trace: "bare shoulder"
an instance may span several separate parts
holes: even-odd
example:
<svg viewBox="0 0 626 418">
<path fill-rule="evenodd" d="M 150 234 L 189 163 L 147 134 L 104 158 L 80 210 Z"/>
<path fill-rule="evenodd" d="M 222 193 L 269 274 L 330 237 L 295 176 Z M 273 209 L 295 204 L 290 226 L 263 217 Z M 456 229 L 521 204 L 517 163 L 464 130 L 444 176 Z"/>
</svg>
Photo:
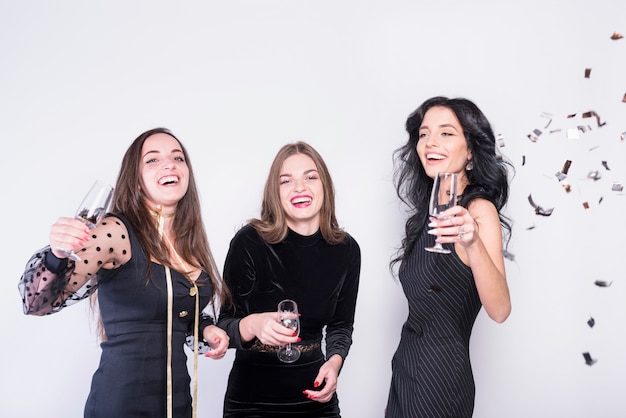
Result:
<svg viewBox="0 0 626 418">
<path fill-rule="evenodd" d="M 479 221 L 486 221 L 495 220 L 499 222 L 499 217 L 498 212 L 494 204 L 488 200 L 482 198 L 478 198 L 469 203 L 468 208 L 467 208 L 470 214 L 475 220 Z"/>
</svg>

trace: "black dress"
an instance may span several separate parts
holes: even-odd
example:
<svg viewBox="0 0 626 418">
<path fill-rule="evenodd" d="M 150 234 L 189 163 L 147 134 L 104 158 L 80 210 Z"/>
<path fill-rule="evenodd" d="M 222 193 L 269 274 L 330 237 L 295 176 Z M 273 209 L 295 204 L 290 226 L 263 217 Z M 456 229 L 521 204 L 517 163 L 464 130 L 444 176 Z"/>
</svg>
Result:
<svg viewBox="0 0 626 418">
<path fill-rule="evenodd" d="M 313 384 L 319 369 L 326 359 L 335 354 L 341 355 L 345 360 L 352 342 L 352 334 L 360 271 L 360 249 L 356 241 L 348 235 L 343 243 L 331 246 L 324 240 L 320 231 L 310 236 L 301 236 L 290 229 L 284 241 L 274 245 L 264 242 L 251 225 L 246 225 L 238 232 L 231 242 L 224 269 L 224 278 L 233 293 L 235 307 L 221 313 L 218 325 L 226 330 L 230 337 L 231 347 L 238 349 L 230 374 L 224 404 L 224 417 L 340 417 L 337 395 L 330 402 L 321 403 L 310 400 L 302 392 L 307 389 L 314 389 Z M 239 331 L 239 320 L 249 314 L 276 311 L 279 301 L 287 298 L 296 300 L 301 314 L 301 344 L 297 344 L 303 353 L 299 360 L 292 364 L 283 363 L 277 358 L 276 347 L 263 346 L 257 339 L 243 345 Z M 325 346 L 322 342 L 322 332 L 326 325 Z"/>
<path fill-rule="evenodd" d="M 408 318 L 402 328 L 400 343 L 392 360 L 392 378 L 386 414 L 386 418 L 408 418 L 471 417 L 473 412 L 475 390 L 469 355 L 469 341 L 472 328 L 481 306 L 480 300 L 470 268 L 462 262 L 454 251 L 450 254 L 439 254 L 427 252 L 423 248 L 433 243 L 434 238 L 424 228 L 412 252 L 400 267 L 399 278 L 409 305 Z"/>
<path fill-rule="evenodd" d="M 94 418 L 129 417 L 166 417 L 167 307 L 167 288 L 164 267 L 147 259 L 132 228 L 125 222 L 131 244 L 132 256 L 126 264 L 114 270 L 99 270 L 97 277 L 98 301 L 107 340 L 101 343 L 102 352 L 99 366 L 93 376 L 90 393 L 85 408 L 85 417 Z M 186 336 L 193 333 L 195 298 L 190 295 L 191 284 L 182 274 L 172 270 L 173 307 L 172 359 L 173 417 L 191 417 L 192 401 L 190 391 L 190 379 L 187 367 L 187 358 L 184 348 Z M 65 267 L 46 249 L 32 257 L 19 287 L 24 289 L 25 298 L 29 297 L 28 289 L 37 287 L 39 278 L 45 276 L 51 281 L 72 275 L 73 261 Z M 208 305 L 212 292 L 212 287 L 205 272 L 196 281 L 199 287 L 200 307 Z M 80 253 L 83 262 L 94 263 L 98 261 L 97 254 L 90 250 Z M 44 309 L 40 304 L 32 304 L 33 312 Z M 69 299 L 79 299 L 87 296 L 72 294 Z M 106 251 L 117 251 L 114 247 L 106 247 Z M 146 278 L 150 267 L 151 281 Z M 105 233 L 105 229 L 99 228 L 99 234 Z M 111 222 L 111 217 L 102 222 Z"/>
</svg>

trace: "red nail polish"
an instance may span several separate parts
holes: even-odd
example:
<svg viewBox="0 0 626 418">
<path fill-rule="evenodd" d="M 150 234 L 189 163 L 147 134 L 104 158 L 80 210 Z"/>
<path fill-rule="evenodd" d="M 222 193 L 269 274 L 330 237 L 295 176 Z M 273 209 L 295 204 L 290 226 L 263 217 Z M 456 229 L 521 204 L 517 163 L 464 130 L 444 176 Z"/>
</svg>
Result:
<svg viewBox="0 0 626 418">
<path fill-rule="evenodd" d="M 296 336 L 297 334 L 298 333 L 294 331 L 292 334 L 292 336 Z"/>
<path fill-rule="evenodd" d="M 314 387 L 318 388 L 316 387 L 320 386 L 320 383 L 316 381 L 314 383 Z"/>
<path fill-rule="evenodd" d="M 297 342 L 301 342 L 302 340 L 303 339 L 299 337 L 297 340 Z"/>
</svg>

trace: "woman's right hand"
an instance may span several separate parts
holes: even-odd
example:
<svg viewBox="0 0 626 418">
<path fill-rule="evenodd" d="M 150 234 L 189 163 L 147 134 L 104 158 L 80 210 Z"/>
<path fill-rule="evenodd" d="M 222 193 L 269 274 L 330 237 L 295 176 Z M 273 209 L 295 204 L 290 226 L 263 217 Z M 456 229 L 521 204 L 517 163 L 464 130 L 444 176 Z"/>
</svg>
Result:
<svg viewBox="0 0 626 418">
<path fill-rule="evenodd" d="M 67 258 L 67 253 L 64 251 L 75 250 L 78 248 L 83 247 L 90 238 L 90 229 L 80 220 L 73 218 L 61 217 L 51 227 L 49 238 L 50 238 L 50 245 L 52 253 L 58 258 Z"/>
<path fill-rule="evenodd" d="M 282 346 L 288 343 L 295 343 L 301 341 L 298 337 L 294 336 L 294 332 L 290 329 L 282 325 L 279 321 L 278 312 L 266 312 L 262 313 L 251 314 L 242 319 L 239 326 L 242 340 L 248 342 L 255 338 L 259 339 L 261 343 L 274 346 Z"/>
</svg>

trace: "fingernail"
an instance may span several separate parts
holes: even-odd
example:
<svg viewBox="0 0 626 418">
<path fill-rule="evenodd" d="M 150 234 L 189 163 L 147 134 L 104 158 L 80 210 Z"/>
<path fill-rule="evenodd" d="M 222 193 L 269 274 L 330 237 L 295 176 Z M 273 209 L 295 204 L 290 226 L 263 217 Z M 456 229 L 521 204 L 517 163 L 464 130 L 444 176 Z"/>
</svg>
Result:
<svg viewBox="0 0 626 418">
<path fill-rule="evenodd" d="M 431 228 L 433 228 L 437 227 L 437 222 L 430 222 L 427 226 Z"/>
<path fill-rule="evenodd" d="M 305 391 L 301 392 L 308 397 L 309 396 L 306 391 L 305 389 Z"/>
<path fill-rule="evenodd" d="M 428 230 L 427 233 L 431 235 L 437 235 L 437 230 L 435 229 L 430 229 L 432 230 Z"/>
<path fill-rule="evenodd" d="M 297 334 L 298 333 L 294 331 L 292 334 L 292 336 L 296 336 Z"/>
<path fill-rule="evenodd" d="M 318 388 L 316 387 L 320 386 L 320 383 L 316 381 L 314 383 L 314 387 Z"/>
<path fill-rule="evenodd" d="M 297 342 L 301 342 L 302 340 L 302 338 L 298 337 Z"/>
</svg>

